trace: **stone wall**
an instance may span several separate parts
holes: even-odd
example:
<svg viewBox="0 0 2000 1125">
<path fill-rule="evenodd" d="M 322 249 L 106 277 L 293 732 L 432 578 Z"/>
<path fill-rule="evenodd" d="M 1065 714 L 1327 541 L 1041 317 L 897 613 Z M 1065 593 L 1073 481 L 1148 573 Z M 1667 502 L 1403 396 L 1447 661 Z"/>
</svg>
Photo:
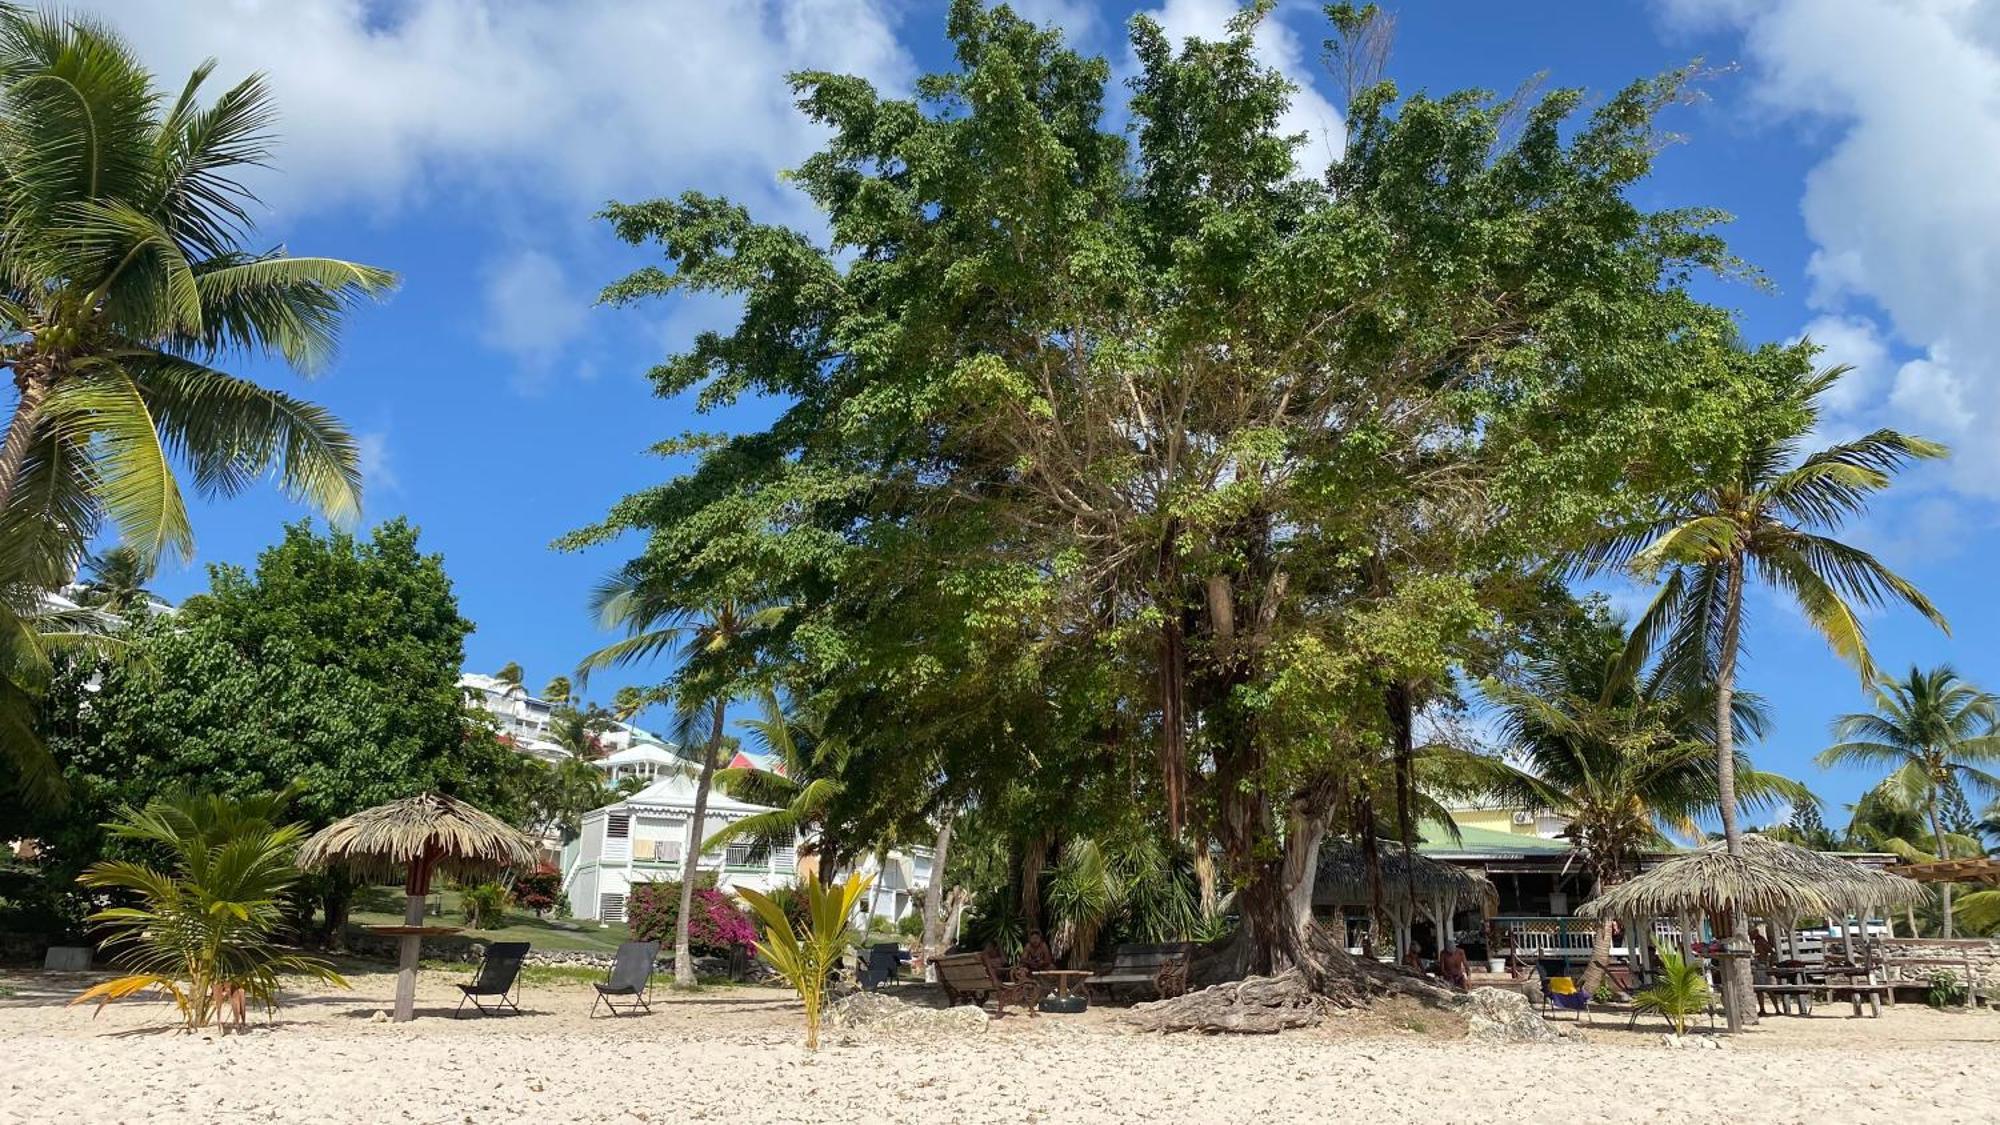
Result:
<svg viewBox="0 0 2000 1125">
<path fill-rule="evenodd" d="M 2000 939 L 1904 939 L 1876 941 L 1873 947 L 1887 981 L 1926 981 L 1933 973 L 1941 970 L 1952 972 L 1964 985 L 1969 971 L 1976 981 L 1982 995 L 1990 1000 L 2000 1000 Z"/>
</svg>

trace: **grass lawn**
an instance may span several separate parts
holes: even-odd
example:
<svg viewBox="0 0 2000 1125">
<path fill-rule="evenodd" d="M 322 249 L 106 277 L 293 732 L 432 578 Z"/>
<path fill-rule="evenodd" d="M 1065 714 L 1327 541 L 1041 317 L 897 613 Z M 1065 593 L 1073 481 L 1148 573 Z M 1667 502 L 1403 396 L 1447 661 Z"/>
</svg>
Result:
<svg viewBox="0 0 2000 1125">
<path fill-rule="evenodd" d="M 564 921 L 551 917 L 538 920 L 532 913 L 509 909 L 503 927 L 485 930 L 465 929 L 460 936 L 485 941 L 527 941 L 536 949 L 614 952 L 619 944 L 629 939 L 628 928 L 621 922 L 604 927 L 591 920 Z M 401 925 L 403 896 L 401 887 L 369 887 L 358 893 L 350 921 L 358 925 Z M 456 891 L 446 890 L 433 898 L 443 898 L 443 917 L 426 916 L 427 922 L 449 925 L 465 925 Z"/>
</svg>

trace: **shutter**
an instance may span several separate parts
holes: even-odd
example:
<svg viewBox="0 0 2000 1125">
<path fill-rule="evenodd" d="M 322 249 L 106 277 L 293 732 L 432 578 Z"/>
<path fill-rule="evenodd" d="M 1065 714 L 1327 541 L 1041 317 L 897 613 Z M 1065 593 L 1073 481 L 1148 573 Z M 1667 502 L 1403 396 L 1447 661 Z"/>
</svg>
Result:
<svg viewBox="0 0 2000 1125">
<path fill-rule="evenodd" d="M 606 892 L 599 895 L 599 921 L 623 924 L 625 920 L 626 895 Z"/>
</svg>

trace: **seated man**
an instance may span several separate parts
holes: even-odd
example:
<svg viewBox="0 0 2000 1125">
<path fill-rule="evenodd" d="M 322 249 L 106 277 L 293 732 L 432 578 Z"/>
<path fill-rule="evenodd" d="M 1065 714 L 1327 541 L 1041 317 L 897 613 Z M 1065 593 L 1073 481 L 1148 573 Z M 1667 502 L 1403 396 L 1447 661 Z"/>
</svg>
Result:
<svg viewBox="0 0 2000 1125">
<path fill-rule="evenodd" d="M 1421 954 L 1415 945 L 1410 945 L 1400 963 L 1405 967 L 1411 969 L 1420 974 L 1426 973 L 1425 963 Z"/>
<path fill-rule="evenodd" d="M 1029 972 L 1037 972 L 1056 969 L 1056 960 L 1050 947 L 1041 931 L 1037 930 L 1030 933 L 1021 953 L 1020 965 Z"/>
<path fill-rule="evenodd" d="M 1442 980 L 1453 987 L 1464 990 L 1468 987 L 1469 971 L 1466 954 L 1455 943 L 1447 942 L 1437 960 L 1437 973 Z"/>
</svg>

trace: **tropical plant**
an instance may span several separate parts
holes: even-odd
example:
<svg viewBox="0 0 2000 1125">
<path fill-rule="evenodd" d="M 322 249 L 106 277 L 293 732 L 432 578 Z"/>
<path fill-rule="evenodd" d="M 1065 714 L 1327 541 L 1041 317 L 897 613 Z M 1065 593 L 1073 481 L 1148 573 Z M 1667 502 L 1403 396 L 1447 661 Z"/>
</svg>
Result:
<svg viewBox="0 0 2000 1125">
<path fill-rule="evenodd" d="M 290 793 L 241 798 L 185 795 L 157 798 L 140 810 L 125 807 L 111 834 L 161 857 L 164 867 L 145 860 L 107 860 L 92 865 L 79 880 L 88 888 L 135 897 L 137 904 L 111 906 L 90 918 L 109 935 L 105 945 L 126 974 L 87 989 L 73 1003 L 95 1000 L 101 1005 L 150 990 L 163 991 L 175 1004 L 186 1029 L 206 1027 L 233 1012 L 239 1025 L 246 1000 L 275 1011 L 282 975 L 303 976 L 345 988 L 345 981 L 322 959 L 287 952 L 277 943 L 283 897 L 301 876 L 293 858 L 304 831 L 299 825 L 277 823 Z"/>
<path fill-rule="evenodd" d="M 39 529 L 32 548 L 66 557 L 108 519 L 146 562 L 169 550 L 187 556 L 193 539 L 174 460 L 185 462 L 199 494 L 232 495 L 272 471 L 289 493 L 342 520 L 357 513 L 360 479 L 355 442 L 325 409 L 210 367 L 216 357 L 273 355 L 308 373 L 331 357 L 345 309 L 394 285 L 388 271 L 334 259 L 248 251 L 255 201 L 239 177 L 268 160 L 275 113 L 261 75 L 249 77 L 202 106 L 200 96 L 215 63 L 198 66 L 173 99 L 163 99 L 133 49 L 108 28 L 88 18 L 8 8 L 0 9 L 0 87 L 6 121 L 0 142 L 0 360 L 12 370 L 19 393 L 0 450 L 0 511 Z"/>
<path fill-rule="evenodd" d="M 568 706 L 572 701 L 572 684 L 569 676 L 557 675 L 547 683 L 541 697 L 556 706 Z"/>
<path fill-rule="evenodd" d="M 816 850 L 816 841 L 808 837 L 845 786 L 840 774 L 845 762 L 838 745 L 823 740 L 819 718 L 782 699 L 776 690 L 767 688 L 757 693 L 758 716 L 738 721 L 749 732 L 752 746 L 775 761 L 771 769 L 755 766 L 721 768 L 714 773 L 714 784 L 736 800 L 769 807 L 769 811 L 749 815 L 733 821 L 709 837 L 703 846 L 711 850 L 741 840 L 758 840 L 788 847 L 796 842 L 804 855 Z"/>
<path fill-rule="evenodd" d="M 523 682 L 524 672 L 519 662 L 509 661 L 494 673 L 494 678 L 514 688 L 520 688 Z"/>
<path fill-rule="evenodd" d="M 86 578 L 81 583 L 75 600 L 81 605 L 121 616 L 136 610 L 146 610 L 157 598 L 145 585 L 154 576 L 154 564 L 133 547 L 119 545 L 84 560 Z"/>
<path fill-rule="evenodd" d="M 488 930 L 500 928 L 505 924 L 505 909 L 508 897 L 508 889 L 495 882 L 486 882 L 460 888 L 460 904 L 463 915 L 468 925 L 475 929 Z"/>
<path fill-rule="evenodd" d="M 727 706 L 745 690 L 755 634 L 774 623 L 782 610 L 726 601 L 701 612 L 676 604 L 640 563 L 621 568 L 593 592 L 593 607 L 604 626 L 624 630 L 626 637 L 587 656 L 576 670 L 580 683 L 594 670 L 670 656 L 677 665 L 673 741 L 678 747 L 702 746 L 681 880 L 682 897 L 675 943 L 675 983 L 682 988 L 698 984 L 687 929 L 710 792 L 726 733 Z"/>
<path fill-rule="evenodd" d="M 747 915 L 727 893 L 715 888 L 713 875 L 702 878 L 688 898 L 691 908 L 686 929 L 691 950 L 701 956 L 729 957 L 750 950 L 756 935 Z M 681 932 L 682 883 L 664 880 L 637 884 L 630 888 L 627 903 L 627 924 L 636 940 L 665 941 Z"/>
<path fill-rule="evenodd" d="M 548 739 L 561 748 L 573 759 L 596 761 L 606 754 L 602 736 L 612 729 L 613 721 L 609 713 L 594 705 L 582 710 L 563 704 L 551 709 Z"/>
<path fill-rule="evenodd" d="M 557 906 L 562 896 L 562 878 L 560 872 L 550 866 L 544 866 L 516 876 L 510 894 L 511 900 L 517 905 L 532 912 L 539 918 Z"/>
<path fill-rule="evenodd" d="M 1959 981 L 1955 973 L 1947 969 L 1936 969 L 1931 972 L 1927 980 L 1926 1001 L 1930 1007 L 1941 1008 L 1953 1006 L 1962 1002 L 1966 990 Z"/>
<path fill-rule="evenodd" d="M 1715 716 L 1710 689 L 1673 677 L 1667 668 L 1638 669 L 1625 660 L 1626 632 L 1595 605 L 1574 628 L 1561 632 L 1562 641 L 1527 657 L 1510 680 L 1489 679 L 1480 687 L 1498 709 L 1498 730 L 1516 769 L 1484 758 L 1486 790 L 1525 807 L 1549 807 L 1569 817 L 1566 832 L 1601 893 L 1626 880 L 1643 852 L 1671 846 L 1665 831 L 1699 839 L 1698 817 L 1717 808 L 1719 797 L 1713 748 Z M 1798 782 L 1755 770 L 1738 750 L 1737 783 L 1746 804 L 1757 806 L 1813 799 Z M 1615 918 L 1599 920 L 1581 988 L 1593 993 L 1608 968 Z M 1741 692 L 1733 700 L 1730 722 L 1737 738 L 1759 737 L 1768 725 L 1768 714 L 1756 698 Z"/>
<path fill-rule="evenodd" d="M 1711 992 L 1701 967 L 1665 942 L 1657 942 L 1655 948 L 1658 972 L 1654 983 L 1634 995 L 1634 1005 L 1638 1011 L 1658 1014 L 1668 1022 L 1676 1035 L 1685 1035 L 1691 1019 L 1706 1010 L 1711 1000 Z"/>
<path fill-rule="evenodd" d="M 72 657 L 71 664 L 96 664 L 99 659 L 127 651 L 123 639 L 114 635 L 117 620 L 95 609 L 73 609 L 28 584 L 10 583 L 0 574 L 0 764 L 4 764 L 24 806 L 55 812 L 66 806 L 69 787 L 42 734 L 42 709 L 51 685 L 57 678 L 59 661 Z"/>
<path fill-rule="evenodd" d="M 1873 690 L 1875 712 L 1844 714 L 1833 722 L 1835 742 L 1815 758 L 1821 767 L 1866 766 L 1890 770 L 1882 786 L 1927 819 L 1938 860 L 1955 855 L 1943 814 L 1948 797 L 1970 790 L 2000 795 L 2000 778 L 1983 767 L 2000 767 L 2000 700 L 1965 681 L 1948 664 L 1925 670 L 1913 666 L 1903 680 L 1878 683 Z M 1941 884 L 1943 937 L 1953 937 L 1953 888 L 1949 882 Z"/>
<path fill-rule="evenodd" d="M 1774 375 L 1775 403 L 1763 415 L 1774 420 L 1772 430 L 1753 442 L 1740 459 L 1716 469 L 1698 490 L 1664 502 L 1648 517 L 1618 529 L 1581 557 L 1586 569 L 1620 565 L 1649 580 L 1665 580 L 1632 632 L 1627 662 L 1641 664 L 1658 648 L 1666 672 L 1687 682 L 1712 685 L 1720 819 L 1729 852 L 1740 853 L 1737 763 L 1732 722 L 1748 581 L 1758 577 L 1787 595 L 1833 651 L 1855 667 L 1866 685 L 1877 678 L 1859 611 L 1901 601 L 1944 628 L 1944 618 L 1918 589 L 1867 552 L 1833 537 L 1909 462 L 1945 456 L 1944 446 L 1886 428 L 1805 454 L 1802 443 L 1817 430 L 1823 397 L 1850 369 L 1836 365 L 1811 374 Z M 1747 1011 L 1750 986 L 1748 962 L 1735 958 L 1725 964 L 1725 981 L 1736 1011 Z M 1748 944 L 1748 919 L 1735 917 L 1732 941 Z"/>
<path fill-rule="evenodd" d="M 754 890 L 739 888 L 737 893 L 750 905 L 763 927 L 763 940 L 755 945 L 756 952 L 783 979 L 795 989 L 805 1008 L 807 1050 L 817 1050 L 820 1023 L 829 974 L 850 942 L 849 920 L 872 880 L 857 873 L 850 873 L 844 881 L 808 880 L 802 888 L 808 917 L 795 924 L 778 902 Z"/>
</svg>

